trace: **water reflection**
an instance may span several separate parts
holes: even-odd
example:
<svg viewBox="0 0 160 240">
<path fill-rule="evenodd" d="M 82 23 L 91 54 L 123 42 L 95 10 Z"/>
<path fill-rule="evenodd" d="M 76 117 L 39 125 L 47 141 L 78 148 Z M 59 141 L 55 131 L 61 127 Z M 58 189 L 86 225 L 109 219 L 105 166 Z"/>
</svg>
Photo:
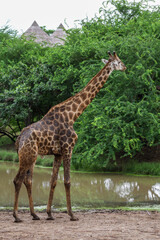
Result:
<svg viewBox="0 0 160 240">
<path fill-rule="evenodd" d="M 158 204 L 160 201 L 160 178 L 156 177 L 141 177 L 129 176 L 110 174 L 97 174 L 75 173 L 71 173 L 71 181 L 72 185 L 71 189 L 72 199 L 72 206 L 93 207 L 100 207 L 129 205 L 148 204 L 154 203 Z M 17 164 L 12 164 L 0 163 L 0 206 L 13 206 L 14 195 L 14 191 L 13 180 L 17 172 L 18 168 Z M 43 169 L 37 167 L 34 172 L 33 183 L 33 197 L 35 205 L 46 205 L 48 200 L 49 191 L 50 185 L 51 169 Z M 61 171 L 58 178 L 58 183 L 55 191 L 54 202 L 54 207 L 62 206 L 66 206 L 65 192 L 64 188 L 63 179 L 63 171 Z M 20 193 L 19 204 L 21 206 L 28 206 L 28 199 L 25 187 L 23 185 Z"/>
</svg>

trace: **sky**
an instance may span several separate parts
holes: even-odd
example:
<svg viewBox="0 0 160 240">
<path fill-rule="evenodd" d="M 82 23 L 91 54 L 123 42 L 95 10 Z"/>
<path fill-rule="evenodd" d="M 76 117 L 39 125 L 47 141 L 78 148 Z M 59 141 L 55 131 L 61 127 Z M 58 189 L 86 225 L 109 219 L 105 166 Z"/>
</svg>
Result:
<svg viewBox="0 0 160 240">
<path fill-rule="evenodd" d="M 98 15 L 99 8 L 102 7 L 103 0 L 44 0 L 26 0 L 28 1 L 20 0 L 5 0 L 1 2 L 0 11 L 0 28 L 4 26 L 6 23 L 14 29 L 21 33 L 25 32 L 32 24 L 35 19 L 40 26 L 46 26 L 47 29 L 57 29 L 57 28 L 61 22 L 67 30 L 69 28 L 75 27 L 75 20 L 81 20 L 87 17 L 91 18 L 95 16 L 96 12 Z M 66 20 L 67 25 L 64 24 Z"/>
<path fill-rule="evenodd" d="M 21 34 L 27 30 L 35 19 L 40 26 L 46 26 L 46 29 L 57 29 L 57 28 L 61 22 L 66 29 L 75 27 L 75 20 L 81 20 L 87 17 L 90 19 L 97 14 L 98 16 L 99 9 L 104 1 L 105 0 L 45 0 L 26 0 L 28 1 L 20 0 L 5 0 L 1 1 L 0 12 L 0 28 L 6 25 L 10 25 L 12 29 L 17 30 Z M 160 0 L 154 0 L 158 3 Z M 67 24 L 66 26 L 65 21 Z"/>
</svg>

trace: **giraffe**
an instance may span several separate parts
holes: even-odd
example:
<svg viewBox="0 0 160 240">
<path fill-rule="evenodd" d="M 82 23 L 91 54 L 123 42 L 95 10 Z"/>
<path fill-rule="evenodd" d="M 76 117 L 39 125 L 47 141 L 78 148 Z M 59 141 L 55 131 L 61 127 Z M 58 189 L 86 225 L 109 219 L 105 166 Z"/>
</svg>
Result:
<svg viewBox="0 0 160 240">
<path fill-rule="evenodd" d="M 61 103 L 52 107 L 42 119 L 34 123 L 23 129 L 16 141 L 16 146 L 19 158 L 19 169 L 17 174 L 13 181 L 15 186 L 15 195 L 13 216 L 14 216 L 16 222 L 22 222 L 18 216 L 18 200 L 20 189 L 23 182 L 26 187 L 29 199 L 30 213 L 33 217 L 33 220 L 39 220 L 39 218 L 34 211 L 34 207 L 32 197 L 32 178 L 34 166 L 38 155 L 54 155 L 55 157 L 53 164 L 53 169 L 50 184 L 50 190 L 47 208 L 48 220 L 52 220 L 54 219 L 51 212 L 51 207 L 58 176 L 59 169 L 63 160 L 64 174 L 64 182 L 66 195 L 67 209 L 68 214 L 71 220 L 75 221 L 79 219 L 73 214 L 71 206 L 70 187 L 70 163 L 73 149 L 78 137 L 73 128 L 73 124 L 95 97 L 106 81 L 113 70 L 118 70 L 125 71 L 126 67 L 114 51 L 113 55 L 109 52 L 109 60 L 101 59 L 105 65 L 89 82 L 80 92 Z"/>
</svg>

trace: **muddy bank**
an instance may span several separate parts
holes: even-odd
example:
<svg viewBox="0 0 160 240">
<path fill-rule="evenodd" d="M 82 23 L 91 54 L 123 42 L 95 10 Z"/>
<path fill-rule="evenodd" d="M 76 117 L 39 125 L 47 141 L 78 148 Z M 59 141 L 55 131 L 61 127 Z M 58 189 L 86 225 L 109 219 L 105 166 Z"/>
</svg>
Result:
<svg viewBox="0 0 160 240">
<path fill-rule="evenodd" d="M 160 230 L 159 226 L 160 220 L 160 212 L 134 211 L 122 211 L 116 210 L 114 211 L 108 210 L 104 211 L 78 212 L 75 213 L 79 220 L 80 221 L 73 222 L 69 220 L 69 216 L 65 213 L 54 213 L 55 221 L 46 221 L 46 213 L 38 213 L 38 216 L 42 219 L 39 221 L 33 221 L 29 213 L 30 212 L 20 212 L 19 216 L 24 221 L 21 223 L 14 223 L 13 221 L 12 212 L 2 211 L 0 213 L 0 240 L 7 239 L 15 239 L 13 240 L 23 239 L 30 240 L 28 239 L 51 240 L 61 240 L 59 239 L 68 240 L 111 240 L 115 239 L 134 240 L 149 240 L 160 239 Z"/>
</svg>

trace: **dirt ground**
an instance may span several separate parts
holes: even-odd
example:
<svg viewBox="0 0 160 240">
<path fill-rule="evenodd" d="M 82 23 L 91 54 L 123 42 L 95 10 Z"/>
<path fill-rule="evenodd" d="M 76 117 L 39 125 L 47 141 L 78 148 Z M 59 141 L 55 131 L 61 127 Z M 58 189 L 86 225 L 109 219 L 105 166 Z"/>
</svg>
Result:
<svg viewBox="0 0 160 240">
<path fill-rule="evenodd" d="M 125 240 L 149 240 L 160 239 L 160 212 L 134 211 L 126 211 L 116 210 L 114 211 L 108 210 L 104 211 L 98 211 L 76 212 L 75 214 L 79 219 L 79 221 L 70 221 L 68 215 L 65 213 L 54 213 L 55 221 L 46 221 L 46 213 L 42 213 L 36 214 L 42 219 L 39 221 L 33 221 L 29 213 L 30 212 L 19 212 L 19 217 L 24 221 L 20 223 L 15 223 L 12 216 L 12 212 L 2 211 L 0 213 L 0 240 L 5 239 L 14 240 L 23 239 L 32 240 L 36 239 L 41 240 L 112 240 L 116 239 Z"/>
</svg>

